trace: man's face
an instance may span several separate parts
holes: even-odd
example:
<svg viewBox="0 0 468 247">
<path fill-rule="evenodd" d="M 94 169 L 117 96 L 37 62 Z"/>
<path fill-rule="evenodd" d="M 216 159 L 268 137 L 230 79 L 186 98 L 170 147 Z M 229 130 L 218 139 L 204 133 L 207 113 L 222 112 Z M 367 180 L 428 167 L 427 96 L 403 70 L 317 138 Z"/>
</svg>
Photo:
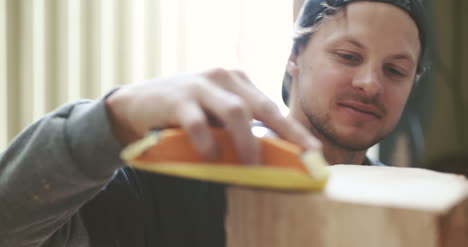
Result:
<svg viewBox="0 0 468 247">
<path fill-rule="evenodd" d="M 376 143 L 395 127 L 400 117 L 414 82 L 420 48 L 417 25 L 403 10 L 389 4 L 363 1 L 349 4 L 344 11 L 341 11 L 320 24 L 306 46 L 300 52 L 298 56 L 291 59 L 288 71 L 293 78 L 290 111 L 291 116 L 299 120 L 324 142 L 330 142 L 348 150 L 364 150 Z"/>
</svg>

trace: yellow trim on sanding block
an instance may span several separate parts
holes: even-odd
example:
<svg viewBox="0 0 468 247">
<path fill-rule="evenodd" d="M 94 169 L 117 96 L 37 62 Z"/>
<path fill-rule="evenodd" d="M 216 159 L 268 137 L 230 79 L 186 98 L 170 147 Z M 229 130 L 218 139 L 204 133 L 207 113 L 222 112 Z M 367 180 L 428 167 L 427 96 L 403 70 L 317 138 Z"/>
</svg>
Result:
<svg viewBox="0 0 468 247">
<path fill-rule="evenodd" d="M 196 164 L 173 161 L 159 162 L 141 161 L 136 158 L 142 154 L 151 147 L 158 145 L 161 133 L 157 132 L 152 132 L 138 141 L 128 146 L 122 151 L 121 156 L 130 166 L 141 170 L 174 176 L 201 180 L 239 186 L 243 186 L 268 189 L 289 190 L 319 190 L 325 187 L 329 175 L 327 163 L 320 152 L 306 152 L 302 154 L 300 158 L 309 174 L 293 169 L 255 165 L 244 165 L 240 166 L 235 164 L 198 162 Z"/>
</svg>

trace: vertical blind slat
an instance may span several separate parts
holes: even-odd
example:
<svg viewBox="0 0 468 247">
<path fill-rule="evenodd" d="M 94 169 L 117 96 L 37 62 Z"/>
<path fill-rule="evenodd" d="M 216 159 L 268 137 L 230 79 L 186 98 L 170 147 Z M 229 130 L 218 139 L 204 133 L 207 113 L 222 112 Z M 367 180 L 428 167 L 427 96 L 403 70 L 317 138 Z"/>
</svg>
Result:
<svg viewBox="0 0 468 247">
<path fill-rule="evenodd" d="M 21 22 L 20 20 L 21 25 L 19 29 L 21 38 L 19 42 L 20 56 L 19 66 L 21 66 L 21 70 L 18 70 L 19 87 L 19 91 L 21 101 L 19 103 L 19 115 L 20 126 L 23 126 L 25 123 L 32 122 L 32 113 L 33 105 L 32 98 L 33 98 L 32 91 L 33 79 L 32 75 L 33 69 L 32 59 L 33 55 L 32 49 L 33 47 L 32 24 L 32 1 L 21 1 L 20 3 L 21 9 L 20 14 Z"/>
<path fill-rule="evenodd" d="M 100 7 L 101 11 L 100 16 L 100 45 L 99 43 L 100 51 L 100 69 L 101 73 L 100 78 L 101 86 L 100 91 L 104 92 L 108 90 L 113 87 L 115 78 L 113 74 L 114 70 L 114 46 L 115 28 L 113 20 L 115 19 L 115 11 L 114 0 L 102 0 Z"/>
<path fill-rule="evenodd" d="M 159 35 L 161 30 L 159 26 L 161 22 L 160 1 L 146 0 L 145 7 L 145 21 L 146 25 L 145 30 L 145 53 L 148 54 L 145 58 L 145 66 L 144 79 L 148 79 L 152 78 L 161 73 L 161 44 Z"/>
<path fill-rule="evenodd" d="M 8 122 L 6 121 L 7 117 L 7 63 L 6 59 L 7 57 L 6 40 L 7 35 L 6 30 L 6 0 L 0 0 L 0 54 L 6 54 L 0 57 L 0 150 L 3 150 L 6 145 L 8 141 Z"/>
<path fill-rule="evenodd" d="M 145 31 L 144 33 L 145 25 L 145 12 L 143 11 L 145 6 L 144 0 L 134 0 L 134 2 L 129 6 L 130 10 L 130 25 L 132 28 L 130 29 L 131 35 L 130 56 L 131 76 L 130 81 L 134 82 L 142 79 L 144 75 L 144 67 L 143 52 L 145 48 L 144 43 Z"/>
<path fill-rule="evenodd" d="M 98 35 L 99 29 L 99 19 L 97 15 L 100 9 L 99 1 L 89 0 L 83 0 L 81 3 L 82 18 L 81 35 L 81 49 L 86 52 L 82 52 L 81 69 L 81 98 L 95 98 L 99 96 L 96 88 L 99 88 L 100 67 L 99 69 L 100 59 L 97 44 L 99 44 L 99 39 Z"/>
<path fill-rule="evenodd" d="M 174 73 L 178 71 L 178 60 L 180 52 L 177 48 L 178 36 L 178 29 L 177 29 L 180 25 L 180 7 L 179 0 L 161 0 L 161 8 L 165 10 L 161 14 L 161 37 L 162 47 L 164 47 L 161 52 L 161 57 L 163 62 L 161 65 L 162 74 L 170 74 Z"/>
<path fill-rule="evenodd" d="M 101 64 L 102 57 L 101 54 L 101 40 L 100 42 L 101 34 L 100 36 L 101 28 L 101 20 L 100 16 L 103 11 L 109 11 L 101 8 L 101 1 L 89 0 L 89 5 L 91 8 L 91 12 L 90 25 L 88 31 L 91 35 L 89 39 L 90 43 L 89 50 L 89 59 L 88 61 L 90 66 L 91 78 L 92 79 L 87 82 L 88 86 L 88 90 L 86 95 L 84 95 L 84 98 L 89 98 L 93 99 L 98 98 L 102 94 L 101 89 L 101 73 L 102 75 Z"/>
<path fill-rule="evenodd" d="M 19 40 L 21 40 L 21 11 L 21 1 L 7 0 L 6 7 L 7 11 L 6 18 L 6 46 L 7 80 L 7 118 L 4 120 L 7 122 L 8 130 L 8 138 L 10 141 L 21 128 L 20 119 L 20 101 L 21 97 L 20 92 L 20 80 L 19 76 L 20 62 L 20 47 Z"/>
<path fill-rule="evenodd" d="M 58 67 L 61 65 L 57 63 L 57 47 L 58 43 L 57 26 L 57 0 L 49 0 L 45 2 L 45 6 L 44 21 L 45 25 L 43 30 L 45 37 L 44 61 L 45 87 L 45 99 L 46 109 L 48 110 L 53 108 L 60 103 L 58 95 L 60 94 L 58 82 L 57 70 L 62 69 Z"/>
<path fill-rule="evenodd" d="M 81 11 L 76 11 L 81 9 L 81 0 L 68 0 L 67 3 L 67 7 L 66 11 L 67 15 L 67 50 L 68 48 L 67 66 L 68 67 L 64 68 L 67 74 L 67 81 L 68 85 L 67 90 L 68 100 L 72 101 L 80 98 L 81 96 L 80 88 L 81 74 L 81 56 L 82 52 L 81 45 Z"/>
<path fill-rule="evenodd" d="M 54 57 L 50 58 L 55 60 L 55 67 L 51 68 L 55 75 L 55 82 L 53 85 L 55 88 L 56 95 L 55 96 L 55 103 L 50 110 L 63 102 L 67 102 L 69 98 L 68 92 L 67 69 L 66 71 L 68 59 L 70 49 L 67 46 L 67 35 L 68 19 L 66 13 L 68 1 L 58 0 L 54 0 L 54 6 L 55 6 L 53 14 L 54 20 L 54 24 L 52 24 L 53 37 L 55 45 L 52 49 L 54 50 Z"/>
<path fill-rule="evenodd" d="M 33 113 L 33 119 L 36 120 L 43 116 L 46 111 L 45 98 L 45 83 L 44 64 L 45 56 L 44 52 L 45 44 L 44 29 L 45 25 L 44 20 L 45 16 L 44 15 L 44 0 L 36 0 L 32 2 L 33 6 L 32 7 L 32 32 L 33 36 L 32 43 L 32 74 L 33 82 L 32 80 L 33 106 L 32 105 Z"/>
<path fill-rule="evenodd" d="M 115 50 L 116 58 L 115 63 L 116 61 L 115 67 L 117 76 L 116 81 L 119 84 L 123 84 L 130 83 L 132 80 L 133 74 L 132 76 L 131 56 L 132 58 L 131 49 L 132 41 L 130 35 L 132 26 L 131 25 L 131 2 L 126 0 L 116 0 L 116 17 L 115 21 L 116 29 L 116 43 Z"/>
</svg>

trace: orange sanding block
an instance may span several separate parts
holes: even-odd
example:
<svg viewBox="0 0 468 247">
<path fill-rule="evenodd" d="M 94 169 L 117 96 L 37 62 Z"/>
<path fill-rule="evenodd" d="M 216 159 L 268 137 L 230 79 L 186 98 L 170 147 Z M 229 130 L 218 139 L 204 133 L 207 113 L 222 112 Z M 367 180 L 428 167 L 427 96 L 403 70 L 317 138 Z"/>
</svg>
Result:
<svg viewBox="0 0 468 247">
<path fill-rule="evenodd" d="M 207 161 L 193 147 L 188 135 L 182 129 L 166 129 L 152 132 L 142 139 L 126 147 L 122 152 L 121 157 L 132 167 L 146 171 L 181 177 L 196 179 L 240 186 L 286 190 L 320 190 L 325 186 L 328 176 L 328 165 L 319 151 L 303 152 L 298 146 L 278 138 L 268 137 L 256 137 L 260 144 L 262 164 L 254 165 L 248 165 L 242 164 L 237 154 L 230 134 L 222 128 L 212 128 L 211 130 L 217 144 L 218 156 L 217 161 Z"/>
</svg>

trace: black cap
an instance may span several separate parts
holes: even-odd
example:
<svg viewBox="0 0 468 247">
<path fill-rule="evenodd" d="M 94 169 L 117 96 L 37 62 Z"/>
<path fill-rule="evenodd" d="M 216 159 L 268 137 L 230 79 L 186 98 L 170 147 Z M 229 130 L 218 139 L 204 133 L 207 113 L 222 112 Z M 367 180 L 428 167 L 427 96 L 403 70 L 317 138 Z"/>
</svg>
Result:
<svg viewBox="0 0 468 247">
<path fill-rule="evenodd" d="M 334 13 L 333 7 L 342 7 L 351 2 L 361 1 L 378 2 L 391 4 L 400 8 L 410 15 L 418 27 L 421 46 L 421 55 L 418 67 L 418 74 L 424 73 L 425 65 L 422 63 L 427 60 L 423 58 L 427 57 L 428 25 L 424 7 L 420 0 L 305 0 L 296 22 L 296 29 L 312 27 L 320 21 L 323 17 L 325 15 Z M 282 89 L 282 97 L 285 104 L 288 105 L 289 93 L 287 84 L 291 80 L 290 76 L 286 71 L 284 75 Z M 298 41 L 304 41 L 304 37 L 294 37 L 293 52 L 297 53 L 298 49 Z M 306 43 L 310 36 L 305 37 Z"/>
</svg>

